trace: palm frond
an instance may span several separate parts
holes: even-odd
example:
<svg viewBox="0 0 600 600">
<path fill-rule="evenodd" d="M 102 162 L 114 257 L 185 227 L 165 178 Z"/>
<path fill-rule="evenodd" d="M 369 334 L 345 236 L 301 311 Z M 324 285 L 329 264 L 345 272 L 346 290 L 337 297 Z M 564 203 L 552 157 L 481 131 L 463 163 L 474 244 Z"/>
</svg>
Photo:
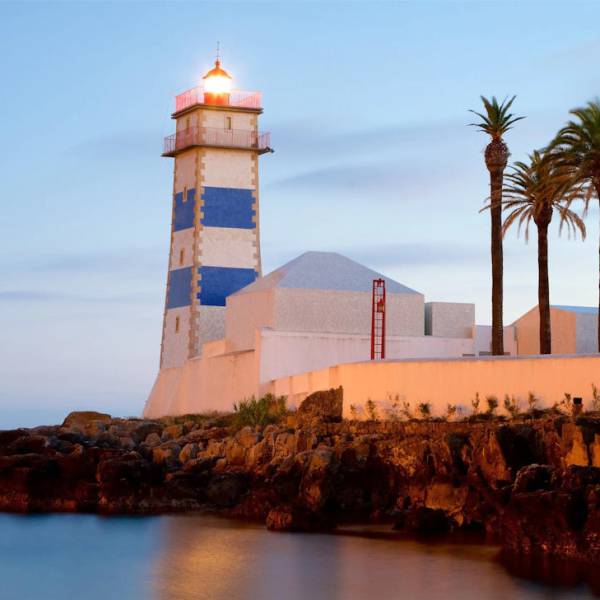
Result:
<svg viewBox="0 0 600 600">
<path fill-rule="evenodd" d="M 486 133 L 494 139 L 501 139 L 504 134 L 511 129 L 516 122 L 526 117 L 522 116 L 516 116 L 508 112 L 516 97 L 506 98 L 499 103 L 496 97 L 492 96 L 491 100 L 481 95 L 481 99 L 486 113 L 479 112 L 471 109 L 468 111 L 479 117 L 480 121 L 475 123 L 469 123 L 469 126 L 477 127 L 479 131 Z"/>
</svg>

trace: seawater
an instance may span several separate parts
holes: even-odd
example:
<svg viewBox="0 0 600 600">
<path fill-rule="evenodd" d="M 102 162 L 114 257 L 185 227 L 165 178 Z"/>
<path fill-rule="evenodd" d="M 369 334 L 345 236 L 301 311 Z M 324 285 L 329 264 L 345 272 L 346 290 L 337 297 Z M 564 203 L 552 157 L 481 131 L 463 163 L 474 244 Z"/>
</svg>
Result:
<svg viewBox="0 0 600 600">
<path fill-rule="evenodd" d="M 401 539 L 380 529 L 354 528 L 331 534 L 272 533 L 260 526 L 204 515 L 186 515 L 151 517 L 103 517 L 91 515 L 22 515 L 0 515 L 0 599 L 5 600 L 108 600 L 358 600 L 439 599 L 482 600 L 586 599 L 595 597 L 581 570 L 546 564 L 541 570 L 545 582 L 523 578 L 534 574 L 521 559 L 505 565 L 498 558 L 498 548 L 472 543 L 429 542 Z"/>
</svg>

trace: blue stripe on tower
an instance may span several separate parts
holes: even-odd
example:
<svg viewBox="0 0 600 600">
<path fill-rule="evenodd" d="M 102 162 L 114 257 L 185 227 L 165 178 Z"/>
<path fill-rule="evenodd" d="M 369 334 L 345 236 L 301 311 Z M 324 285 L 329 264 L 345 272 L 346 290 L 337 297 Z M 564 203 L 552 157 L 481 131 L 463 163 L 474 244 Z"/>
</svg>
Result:
<svg viewBox="0 0 600 600">
<path fill-rule="evenodd" d="M 168 309 L 181 307 L 191 305 L 191 300 L 192 267 L 183 268 L 169 271 L 169 286 L 167 304 Z"/>
<path fill-rule="evenodd" d="M 226 297 L 236 292 L 247 285 L 251 283 L 258 277 L 258 273 L 253 269 L 204 266 L 198 269 L 198 272 L 201 276 L 200 287 L 200 291 L 197 296 L 202 305 L 213 306 L 226 306 Z"/>
<path fill-rule="evenodd" d="M 178 231 L 184 229 L 194 227 L 194 220 L 196 200 L 196 191 L 193 187 L 192 189 L 187 190 L 187 201 L 184 202 L 183 193 L 181 192 L 175 194 L 175 202 L 173 224 L 174 231 Z"/>
<path fill-rule="evenodd" d="M 202 195 L 203 205 L 203 216 L 201 221 L 204 226 L 213 227 L 222 227 L 252 229 L 256 226 L 253 220 L 255 213 L 253 207 L 254 201 L 253 190 L 246 189 L 211 187 L 205 187 Z"/>
</svg>

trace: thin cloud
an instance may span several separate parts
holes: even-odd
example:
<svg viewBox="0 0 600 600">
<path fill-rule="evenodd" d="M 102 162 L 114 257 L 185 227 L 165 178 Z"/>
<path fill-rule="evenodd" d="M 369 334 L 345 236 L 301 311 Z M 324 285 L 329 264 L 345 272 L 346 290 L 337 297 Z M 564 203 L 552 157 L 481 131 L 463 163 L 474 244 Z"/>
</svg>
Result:
<svg viewBox="0 0 600 600">
<path fill-rule="evenodd" d="M 126 304 L 153 301 L 156 299 L 154 294 L 142 292 L 135 292 L 122 294 L 103 296 L 90 296 L 43 290 L 17 290 L 10 290 L 0 291 L 0 303 L 69 303 L 92 304 Z"/>
<path fill-rule="evenodd" d="M 165 262 L 168 251 L 166 248 L 150 247 L 152 248 L 126 248 L 113 252 L 84 252 L 54 255 L 43 257 L 29 257 L 3 265 L 2 268 L 7 271 L 14 270 L 20 271 L 24 269 L 37 272 L 50 273 L 86 273 L 86 272 L 119 274 L 134 273 L 145 274 L 165 267 Z"/>
<path fill-rule="evenodd" d="M 158 131 L 138 130 L 140 131 L 129 131 L 117 132 L 100 137 L 86 139 L 64 149 L 63 153 L 68 156 L 86 159 L 92 158 L 103 161 L 126 158 L 136 158 L 150 156 L 156 157 L 160 153 L 163 135 Z"/>
<path fill-rule="evenodd" d="M 274 189 L 294 189 L 304 191 L 308 189 L 322 191 L 360 192 L 371 191 L 380 194 L 391 189 L 396 192 L 420 189 L 428 185 L 435 176 L 435 181 L 447 181 L 446 176 L 456 178 L 456 171 L 449 166 L 433 168 L 413 164 L 409 165 L 403 164 L 388 163 L 375 165 L 363 164 L 348 164 L 326 167 L 307 171 L 271 182 L 269 186 Z"/>
</svg>

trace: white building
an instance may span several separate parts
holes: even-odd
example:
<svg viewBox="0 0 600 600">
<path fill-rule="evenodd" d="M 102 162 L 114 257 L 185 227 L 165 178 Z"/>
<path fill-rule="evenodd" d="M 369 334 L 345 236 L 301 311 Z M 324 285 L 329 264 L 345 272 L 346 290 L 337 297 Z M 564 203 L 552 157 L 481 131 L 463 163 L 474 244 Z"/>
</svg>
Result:
<svg viewBox="0 0 600 600">
<path fill-rule="evenodd" d="M 180 366 L 162 368 L 146 405 L 145 416 L 152 416 L 231 409 L 235 402 L 272 391 L 275 380 L 344 363 L 368 360 L 370 356 L 372 284 L 374 279 L 384 278 L 386 285 L 386 359 L 444 358 L 471 357 L 489 353 L 488 329 L 474 326 L 474 304 L 434 302 L 426 304 L 422 294 L 339 254 L 327 252 L 308 252 L 227 297 L 226 301 L 224 338 L 203 344 L 200 354 Z M 507 350 L 514 353 L 514 342 L 507 336 Z"/>
</svg>

